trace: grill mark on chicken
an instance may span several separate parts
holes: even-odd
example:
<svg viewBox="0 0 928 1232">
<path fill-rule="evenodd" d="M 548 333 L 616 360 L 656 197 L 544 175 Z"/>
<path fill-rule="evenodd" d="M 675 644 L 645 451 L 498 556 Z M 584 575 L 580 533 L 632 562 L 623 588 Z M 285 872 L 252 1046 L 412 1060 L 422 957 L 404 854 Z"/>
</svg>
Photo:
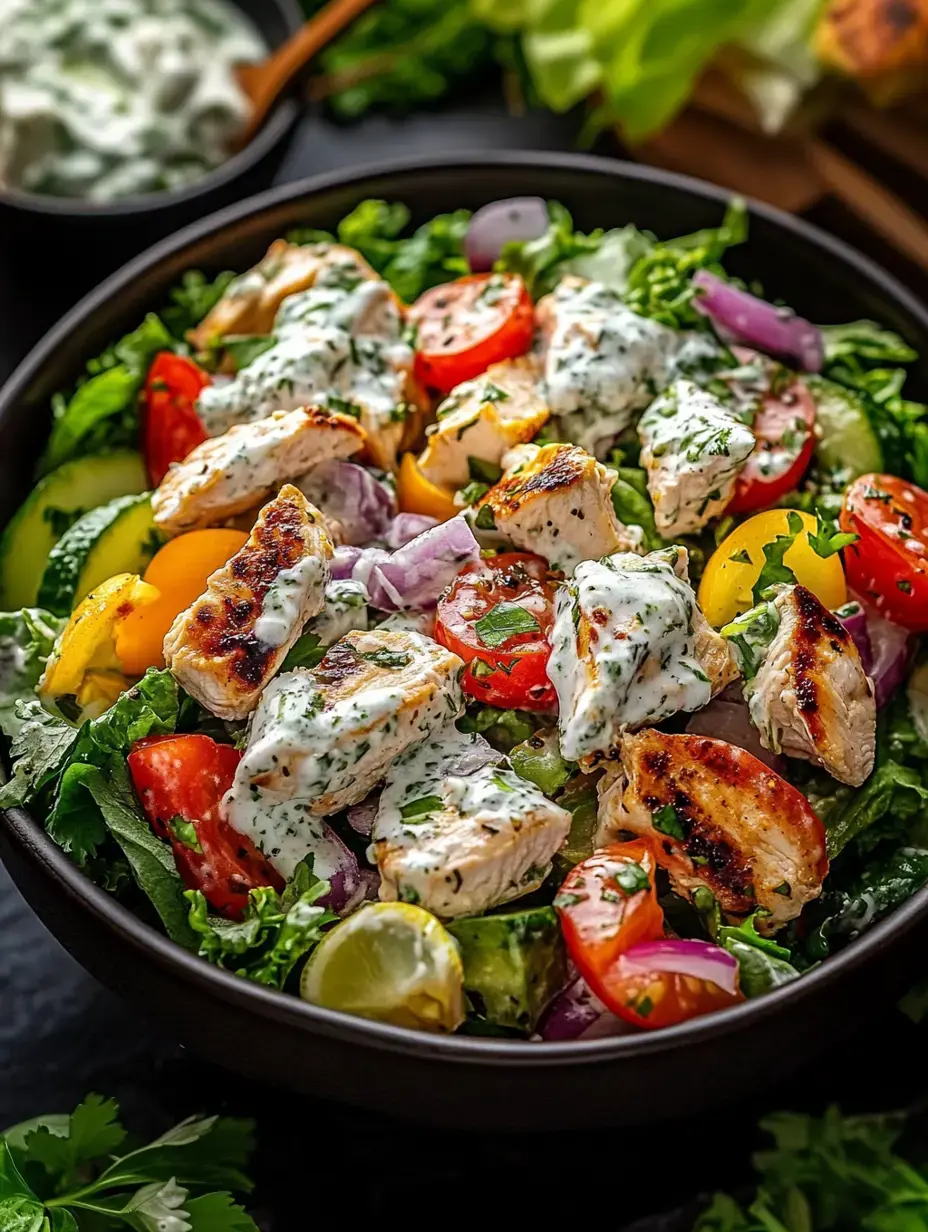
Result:
<svg viewBox="0 0 928 1232">
<path fill-rule="evenodd" d="M 300 512 L 294 503 L 286 501 L 269 508 L 263 522 L 253 532 L 257 542 L 235 556 L 228 565 L 234 578 L 251 592 L 251 597 L 234 599 L 227 595 L 223 600 L 223 612 L 219 612 L 216 606 L 204 602 L 194 617 L 204 631 L 200 644 L 201 652 L 211 656 L 230 656 L 232 672 L 248 686 L 257 687 L 262 681 L 270 659 L 277 651 L 255 637 L 253 619 L 261 612 L 265 596 L 280 572 L 293 567 L 302 557 L 305 551 Z M 218 623 L 214 633 L 211 627 Z"/>
<path fill-rule="evenodd" d="M 330 648 L 321 662 L 316 668 L 314 674 L 320 685 L 330 687 L 341 685 L 364 669 L 364 664 L 354 646 L 344 641 L 340 641 Z"/>
<path fill-rule="evenodd" d="M 845 654 L 850 637 L 842 623 L 824 608 L 804 586 L 798 585 L 794 588 L 798 617 L 794 663 L 795 692 L 799 711 L 803 714 L 813 740 L 819 741 L 825 737 L 825 728 L 820 712 L 819 687 L 815 675 L 818 663 L 816 650 L 822 641 L 827 640 L 835 654 Z"/>
</svg>

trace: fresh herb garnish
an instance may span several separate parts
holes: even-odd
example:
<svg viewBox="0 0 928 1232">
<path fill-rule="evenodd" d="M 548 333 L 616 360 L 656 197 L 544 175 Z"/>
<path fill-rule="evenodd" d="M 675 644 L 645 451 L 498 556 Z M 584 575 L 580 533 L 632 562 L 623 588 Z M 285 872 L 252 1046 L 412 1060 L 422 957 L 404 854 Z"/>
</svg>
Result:
<svg viewBox="0 0 928 1232">
<path fill-rule="evenodd" d="M 629 862 L 617 869 L 613 875 L 613 879 L 625 893 L 628 897 L 638 892 L 649 889 L 651 883 L 647 872 L 639 863 Z"/>
<path fill-rule="evenodd" d="M 429 795 L 412 801 L 400 807 L 400 816 L 405 823 L 420 824 L 429 816 L 444 809 L 444 802 L 442 798 L 436 795 Z"/>
<path fill-rule="evenodd" d="M 502 470 L 499 465 L 474 456 L 469 456 L 467 460 L 470 477 L 472 481 L 492 485 L 498 482 L 502 475 Z"/>
<path fill-rule="evenodd" d="M 504 601 L 494 606 L 474 624 L 474 629 L 482 644 L 491 649 L 499 648 L 511 638 L 541 630 L 538 621 L 528 610 L 518 604 Z"/>
<path fill-rule="evenodd" d="M 819 557 L 826 559 L 859 540 L 859 536 L 854 533 L 840 531 L 832 521 L 824 517 L 821 512 L 817 511 L 817 525 L 815 534 L 809 532 L 808 539 L 810 545 Z"/>
<path fill-rule="evenodd" d="M 654 828 L 665 835 L 682 841 L 685 836 L 677 811 L 672 805 L 668 804 L 653 813 L 653 820 Z"/>
<path fill-rule="evenodd" d="M 360 654 L 361 658 L 381 668 L 397 670 L 408 666 L 411 661 L 411 656 L 408 652 L 396 651 L 383 647 L 373 651 Z"/>
<path fill-rule="evenodd" d="M 752 594 L 754 603 L 759 604 L 769 588 L 779 584 L 796 584 L 797 579 L 792 569 L 784 563 L 785 556 L 794 545 L 798 536 L 803 532 L 803 522 L 799 513 L 791 510 L 787 516 L 788 533 L 784 535 L 777 535 L 772 543 L 763 546 L 764 564 L 753 587 Z"/>
</svg>

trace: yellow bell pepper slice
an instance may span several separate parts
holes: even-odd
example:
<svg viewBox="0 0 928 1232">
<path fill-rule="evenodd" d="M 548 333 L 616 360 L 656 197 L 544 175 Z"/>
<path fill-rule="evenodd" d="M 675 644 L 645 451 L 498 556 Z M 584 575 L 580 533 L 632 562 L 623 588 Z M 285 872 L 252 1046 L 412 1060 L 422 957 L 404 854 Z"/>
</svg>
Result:
<svg viewBox="0 0 928 1232">
<path fill-rule="evenodd" d="M 164 667 L 163 641 L 175 618 L 205 592 L 209 576 L 222 566 L 244 546 L 249 536 L 240 531 L 227 529 L 204 529 L 180 535 L 168 542 L 156 553 L 144 574 L 144 582 L 157 589 L 158 595 L 153 602 L 130 613 L 118 626 L 116 632 L 116 655 L 124 671 L 131 675 L 141 675 L 150 667 Z"/>
<path fill-rule="evenodd" d="M 754 605 L 752 590 L 765 563 L 763 548 L 781 535 L 789 535 L 788 518 L 791 510 L 775 509 L 755 515 L 734 529 L 710 557 L 700 581 L 698 596 L 700 606 L 710 624 L 718 629 Z M 816 531 L 816 519 L 809 514 L 798 513 L 804 527 L 784 557 L 784 564 L 792 570 L 798 582 L 814 593 L 827 608 L 834 610 L 847 601 L 847 590 L 839 554 L 824 559 L 815 552 L 809 541 L 809 534 Z"/>
<path fill-rule="evenodd" d="M 419 468 L 415 454 L 407 453 L 402 456 L 397 482 L 397 497 L 400 510 L 434 517 L 440 521 L 445 521 L 457 515 L 460 511 L 454 502 L 454 493 L 430 481 Z"/>
<path fill-rule="evenodd" d="M 102 686 L 98 679 L 94 687 L 98 691 L 103 686 L 105 695 L 111 696 L 115 687 L 114 677 L 123 678 L 123 688 L 129 687 L 115 650 L 115 635 L 118 624 L 138 608 L 157 599 L 159 591 L 143 582 L 136 574 L 124 573 L 112 577 L 95 588 L 76 608 L 56 644 L 39 685 L 40 694 L 53 698 L 72 695 L 79 699 L 91 672 L 109 674 L 109 680 Z"/>
</svg>

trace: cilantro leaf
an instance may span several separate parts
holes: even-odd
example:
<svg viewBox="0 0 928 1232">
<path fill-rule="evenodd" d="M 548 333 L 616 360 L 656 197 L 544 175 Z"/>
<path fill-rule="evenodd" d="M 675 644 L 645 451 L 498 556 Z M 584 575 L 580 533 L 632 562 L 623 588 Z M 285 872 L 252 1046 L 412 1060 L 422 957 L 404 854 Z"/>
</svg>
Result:
<svg viewBox="0 0 928 1232">
<path fill-rule="evenodd" d="M 17 703 L 14 708 L 20 730 L 12 742 L 11 751 L 13 775 L 0 790 L 0 808 L 9 808 L 21 805 L 33 797 L 61 771 L 78 738 L 78 730 L 63 720 L 48 713 L 37 699 Z"/>
<path fill-rule="evenodd" d="M 242 1192 L 250 1192 L 253 1183 L 243 1170 L 254 1149 L 254 1124 L 247 1119 L 212 1117 L 203 1118 L 190 1117 L 179 1123 L 151 1142 L 114 1161 L 101 1174 L 96 1183 L 102 1188 L 114 1188 L 145 1183 L 161 1182 L 173 1179 L 182 1185 L 200 1187 L 223 1186 Z"/>
<path fill-rule="evenodd" d="M 282 989 L 294 968 L 322 938 L 323 929 L 339 917 L 317 902 L 331 891 L 330 884 L 313 875 L 310 856 L 298 865 L 293 877 L 280 895 L 271 887 L 259 887 L 250 891 L 248 904 L 239 922 L 208 914 L 208 903 L 200 891 L 187 891 L 185 896 L 189 905 L 189 924 L 199 938 L 199 955 L 245 978 Z"/>
<path fill-rule="evenodd" d="M 816 510 L 817 522 L 816 532 L 807 536 L 810 545 L 819 557 L 826 559 L 859 540 L 859 536 L 853 532 L 841 532 L 833 521 L 824 517 L 820 510 Z"/>
<path fill-rule="evenodd" d="M 793 570 L 784 563 L 784 557 L 793 546 L 798 536 L 804 530 L 801 516 L 796 511 L 790 511 L 787 517 L 788 531 L 787 535 L 777 535 L 772 543 L 763 546 L 764 564 L 753 587 L 752 594 L 754 603 L 759 605 L 769 587 L 780 584 L 795 585 L 797 580 Z"/>
<path fill-rule="evenodd" d="M 15 702 L 34 700 L 34 692 L 56 638 L 66 622 L 38 608 L 25 608 L 18 612 L 0 613 L 0 730 L 11 739 L 19 733 L 22 721 L 15 713 Z"/>
<path fill-rule="evenodd" d="M 474 629 L 482 644 L 492 649 L 498 648 L 515 636 L 539 631 L 540 627 L 534 615 L 525 608 L 516 603 L 504 601 L 491 608 L 474 625 Z"/>
</svg>

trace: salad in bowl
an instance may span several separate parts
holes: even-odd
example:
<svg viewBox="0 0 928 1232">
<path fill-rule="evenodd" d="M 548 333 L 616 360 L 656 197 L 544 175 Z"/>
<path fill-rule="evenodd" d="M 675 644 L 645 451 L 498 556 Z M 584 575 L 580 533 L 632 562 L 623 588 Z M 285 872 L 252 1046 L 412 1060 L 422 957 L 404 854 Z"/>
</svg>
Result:
<svg viewBox="0 0 928 1232">
<path fill-rule="evenodd" d="M 718 228 L 667 241 L 632 227 L 581 234 L 559 203 L 521 197 L 438 217 L 406 237 L 406 207 L 365 200 L 330 234 L 305 228 L 276 239 L 255 268 L 209 279 L 190 270 L 167 304 L 91 363 L 75 389 L 58 397 L 37 483 L 0 540 L 0 720 L 11 767 L 0 808 L 27 806 L 87 875 L 206 961 L 321 1006 L 413 1029 L 556 1041 L 659 1029 L 766 994 L 823 962 L 928 882 L 928 675 L 918 647 L 928 618 L 928 409 L 904 396 L 909 345 L 876 322 L 816 325 L 725 273 L 725 252 L 746 238 L 746 209 L 734 200 Z"/>
</svg>

